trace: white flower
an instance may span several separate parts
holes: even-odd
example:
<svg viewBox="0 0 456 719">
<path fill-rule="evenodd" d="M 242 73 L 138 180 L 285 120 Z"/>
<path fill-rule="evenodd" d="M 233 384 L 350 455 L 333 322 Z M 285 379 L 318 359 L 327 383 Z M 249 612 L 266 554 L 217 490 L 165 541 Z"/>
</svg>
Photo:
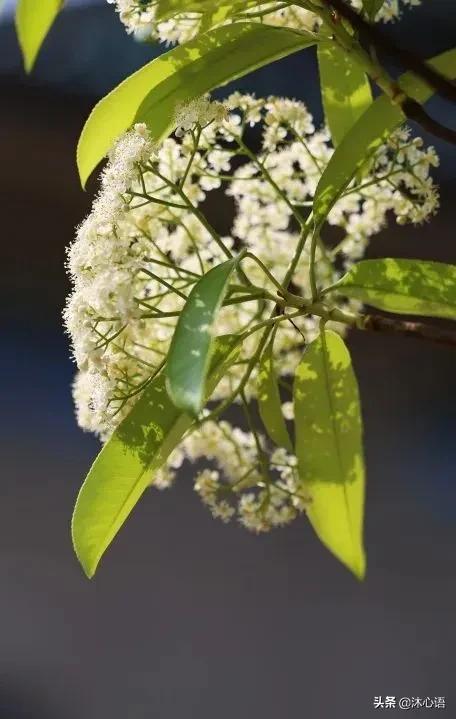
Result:
<svg viewBox="0 0 456 719">
<path fill-rule="evenodd" d="M 176 136 L 179 137 L 195 126 L 199 126 L 203 127 L 213 121 L 219 122 L 226 118 L 227 114 L 227 109 L 221 102 L 212 101 L 208 95 L 204 95 L 177 107 L 174 120 L 176 128 Z"/>
<path fill-rule="evenodd" d="M 76 238 L 67 255 L 73 286 L 64 314 L 79 372 L 73 387 L 78 423 L 106 440 L 130 410 L 152 377 L 162 368 L 178 316 L 195 282 L 208 270 L 226 259 L 220 241 L 231 251 L 246 248 L 256 255 L 276 279 L 283 280 L 299 240 L 299 223 L 309 215 L 315 188 L 333 152 L 326 129 L 317 130 L 305 104 L 285 98 L 258 98 L 234 93 L 222 105 L 204 97 L 178 111 L 176 119 L 183 137 L 171 137 L 155 148 L 144 125 L 136 126 L 116 143 L 109 157 L 91 213 L 78 230 Z M 183 460 L 206 465 L 195 477 L 195 490 L 214 515 L 225 521 L 235 518 L 251 531 L 260 532 L 286 524 L 305 511 L 311 499 L 299 481 L 296 457 L 269 442 L 264 436 L 224 421 L 205 419 L 197 430 L 189 433 L 152 480 L 152 485 L 163 490 L 171 485 Z M 318 248 L 315 269 L 318 284 L 330 284 L 338 279 L 343 268 L 363 256 L 372 236 L 386 224 L 389 212 L 395 214 L 398 222 L 421 222 L 436 211 L 439 196 L 428 172 L 439 162 L 434 150 L 411 138 L 409 132 L 400 129 L 375 155 L 364 178 L 353 181 L 327 218 L 339 234 L 338 246 Z M 286 387 L 305 347 L 318 333 L 317 319 L 311 316 L 280 323 L 274 338 L 275 367 Z M 215 328 L 218 335 L 235 334 L 270 316 L 275 303 L 252 298 L 248 303 L 230 303 L 220 309 Z M 238 361 L 218 384 L 212 400 L 227 399 L 242 379 L 247 362 L 258 347 L 259 336 L 257 332 L 245 339 Z M 232 226 L 220 238 L 201 213 L 212 194 L 215 208 L 231 202 L 233 209 Z M 304 297 L 310 297 L 308 246 L 304 248 L 293 275 L 293 291 Z M 248 258 L 242 267 L 255 287 L 275 293 L 276 287 L 257 264 Z M 257 370 L 255 366 L 244 392 L 251 405 L 257 400 Z M 282 398 L 284 419 L 293 421 L 293 409 L 288 397 Z M 228 301 L 239 298 L 239 285 L 231 285 Z M 251 126 L 258 144 L 255 152 L 249 145 Z M 357 311 L 358 304 L 341 302 L 339 307 Z M 332 324 L 335 331 L 344 333 L 344 326 Z M 322 233 L 322 243 L 327 242 L 326 227 Z"/>
</svg>

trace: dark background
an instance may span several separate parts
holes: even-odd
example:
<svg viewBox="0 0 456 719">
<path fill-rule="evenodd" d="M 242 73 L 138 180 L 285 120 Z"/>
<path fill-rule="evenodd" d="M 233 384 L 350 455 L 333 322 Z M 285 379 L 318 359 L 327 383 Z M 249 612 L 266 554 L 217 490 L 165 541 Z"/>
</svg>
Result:
<svg viewBox="0 0 456 719">
<path fill-rule="evenodd" d="M 192 490 L 190 474 L 184 471 L 172 492 L 148 492 L 109 551 L 94 581 L 86 581 L 72 552 L 68 525 L 77 491 L 99 444 L 79 430 L 74 420 L 70 386 L 74 370 L 60 316 L 68 284 L 64 269 L 64 248 L 72 240 L 73 228 L 89 210 L 94 183 L 86 194 L 79 188 L 73 152 L 82 124 L 96 98 L 159 50 L 138 44 L 125 35 L 111 8 L 102 3 L 99 7 L 67 10 L 59 19 L 31 78 L 23 76 L 11 22 L 5 14 L 0 30 L 1 353 L 0 360 L 1 495 L 0 510 L 0 719 L 182 719 L 269 719 L 303 717 L 310 719 L 362 719 L 377 715 L 371 704 L 375 695 L 447 697 L 447 716 L 456 716 L 454 677 L 456 580 L 454 555 L 456 487 L 453 456 L 455 385 L 455 352 L 409 339 L 364 334 L 349 337 L 362 392 L 369 474 L 366 531 L 369 574 L 362 585 L 321 547 L 304 521 L 257 538 L 239 527 L 214 521 Z M 422 257 L 454 262 L 456 163 L 454 148 L 438 143 L 443 165 L 438 171 L 442 189 L 442 208 L 437 218 L 418 230 L 391 225 L 371 243 L 370 256 Z M 408 15 L 390 31 L 404 44 L 428 57 L 454 43 L 456 19 L 453 1 L 432 0 Z M 244 79 L 236 85 L 261 93 L 291 94 L 303 99 L 321 119 L 312 50 Z M 442 101 L 430 108 L 449 125 L 455 119 Z"/>
</svg>

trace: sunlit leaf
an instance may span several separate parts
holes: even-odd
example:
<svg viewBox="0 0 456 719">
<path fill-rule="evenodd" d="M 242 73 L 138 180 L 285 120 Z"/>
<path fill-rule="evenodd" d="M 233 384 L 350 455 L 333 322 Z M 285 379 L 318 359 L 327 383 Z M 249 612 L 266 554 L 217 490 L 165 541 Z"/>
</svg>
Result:
<svg viewBox="0 0 456 719">
<path fill-rule="evenodd" d="M 226 294 L 231 275 L 238 263 L 237 256 L 213 268 L 200 279 L 194 286 L 179 317 L 169 351 L 166 368 L 168 392 L 175 406 L 193 415 L 198 415 L 204 404 L 206 378 L 211 358 L 211 352 L 214 344 L 213 335 L 216 328 L 217 315 Z"/>
<path fill-rule="evenodd" d="M 247 19 L 245 11 L 252 7 L 258 5 L 258 0 L 162 0 L 158 3 L 154 20 L 162 22 L 179 14 L 186 13 L 200 13 L 199 26 L 199 33 L 205 32 L 225 22 L 231 18 L 233 21 L 240 20 L 244 21 Z"/>
<path fill-rule="evenodd" d="M 338 145 L 349 130 L 372 103 L 372 94 L 368 78 L 362 69 L 345 50 L 333 42 L 320 42 L 318 46 L 318 58 L 322 98 L 326 121 L 330 130 L 334 146 Z"/>
<path fill-rule="evenodd" d="M 192 419 L 176 408 L 167 393 L 163 373 L 146 388 L 128 416 L 124 419 L 98 455 L 79 493 L 72 520 L 72 534 L 75 551 L 88 577 L 92 577 L 102 556 L 144 492 L 153 480 L 154 471 L 160 468 L 192 423 Z M 213 360 L 208 386 L 208 396 L 237 355 L 232 337 L 219 338 Z"/>
<path fill-rule="evenodd" d="M 363 165 L 398 126 L 406 119 L 399 106 L 390 101 L 386 95 L 382 95 L 367 109 L 355 124 L 347 133 L 331 158 L 320 179 L 314 198 L 314 215 L 317 225 L 321 225 L 337 200 Z M 431 97 L 433 90 L 410 72 L 399 77 L 399 83 L 409 96 L 422 103 Z M 456 50 L 449 50 L 428 61 L 431 66 L 442 74 L 450 78 L 456 77 Z"/>
<path fill-rule="evenodd" d="M 258 4 L 257 0 L 159 0 L 155 14 L 156 21 L 163 21 L 178 14 L 192 12 L 200 13 L 215 16 L 220 12 L 220 19 L 224 19 L 235 12 L 248 9 L 248 7 L 253 6 Z"/>
<path fill-rule="evenodd" d="M 362 445 L 362 424 L 357 384 L 348 350 L 340 336 L 331 331 L 324 331 L 306 350 L 296 372 L 294 387 L 296 446 L 299 474 L 305 489 L 310 493 L 311 501 L 307 513 L 313 528 L 324 545 L 361 580 L 365 575 L 365 555 L 363 545 L 364 485 L 364 465 Z"/>
<path fill-rule="evenodd" d="M 174 129 L 176 107 L 211 90 L 269 63 L 313 44 L 313 38 L 290 30 L 252 23 L 239 23 L 213 30 L 169 51 L 143 67 L 125 80 L 97 104 L 86 122 L 78 144 L 77 159 L 81 180 L 84 185 L 92 171 L 107 153 L 117 138 L 135 122 L 146 122 L 154 139 L 159 141 Z"/>
<path fill-rule="evenodd" d="M 373 21 L 377 14 L 384 4 L 385 0 L 363 0 L 363 8 L 369 20 Z"/>
<path fill-rule="evenodd" d="M 274 443 L 285 448 L 291 452 L 292 446 L 289 434 L 286 425 L 282 410 L 281 401 L 276 372 L 274 366 L 273 343 L 269 342 L 261 357 L 258 375 L 258 403 L 259 413 L 266 430 L 268 434 Z"/>
<path fill-rule="evenodd" d="M 56 17 L 63 6 L 64 0 L 18 0 L 16 11 L 16 29 L 23 56 L 26 71 L 30 72 L 33 66 L 41 46 L 49 31 Z"/>
<path fill-rule="evenodd" d="M 456 319 L 456 265 L 427 261 L 387 258 L 359 262 L 334 286 L 335 290 L 348 297 L 355 298 L 375 307 L 394 313 L 398 313 Z"/>
</svg>

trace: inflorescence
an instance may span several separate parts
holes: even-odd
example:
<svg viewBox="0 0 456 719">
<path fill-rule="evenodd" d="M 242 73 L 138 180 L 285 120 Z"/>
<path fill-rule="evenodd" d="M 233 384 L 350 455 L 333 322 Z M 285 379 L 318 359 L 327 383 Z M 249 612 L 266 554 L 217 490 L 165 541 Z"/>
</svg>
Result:
<svg viewBox="0 0 456 719">
<path fill-rule="evenodd" d="M 247 281 L 237 278 L 231 285 L 217 323 L 217 334 L 234 334 L 251 330 L 235 363 L 214 392 L 212 401 L 236 397 L 243 428 L 204 412 L 196 428 L 188 434 L 153 481 L 159 489 L 170 485 L 184 460 L 206 464 L 195 476 L 195 489 L 214 515 L 226 521 L 235 516 L 248 528 L 258 532 L 287 523 L 304 510 L 309 500 L 298 481 L 295 456 L 274 446 L 254 428 L 253 401 L 257 394 L 257 364 L 250 367 L 251 358 L 258 358 L 259 335 L 253 329 L 272 314 L 279 284 L 283 282 L 309 217 L 316 186 L 333 152 L 326 129 L 317 129 L 304 103 L 275 97 L 262 98 L 234 93 L 223 104 L 202 98 L 176 110 L 176 133 L 156 147 L 144 125 L 137 125 L 117 142 L 110 154 L 91 213 L 78 230 L 67 260 L 74 287 L 64 314 L 79 372 L 73 388 L 79 425 L 106 440 L 133 405 L 156 372 L 163 367 L 177 318 L 194 283 L 212 267 L 245 247 L 249 253 L 241 265 Z M 370 160 L 369 169 L 354 180 L 328 216 L 329 236 L 323 232 L 316 256 L 316 281 L 329 286 L 364 253 L 371 237 L 383 227 L 390 212 L 401 222 L 422 222 L 436 211 L 439 197 L 428 171 L 439 163 L 435 152 L 402 128 Z M 288 385 L 306 343 L 317 334 L 318 317 L 301 315 L 290 321 L 281 321 L 274 330 L 274 356 L 284 395 L 283 414 L 290 423 L 293 417 Z M 293 294 L 309 298 L 309 250 L 304 246 L 292 275 Z M 339 300 L 339 309 L 357 310 L 359 306 Z M 250 373 L 241 393 L 236 393 L 248 366 Z M 229 231 L 219 217 L 234 216 Z M 345 325 L 330 323 L 335 330 L 344 333 Z"/>
</svg>

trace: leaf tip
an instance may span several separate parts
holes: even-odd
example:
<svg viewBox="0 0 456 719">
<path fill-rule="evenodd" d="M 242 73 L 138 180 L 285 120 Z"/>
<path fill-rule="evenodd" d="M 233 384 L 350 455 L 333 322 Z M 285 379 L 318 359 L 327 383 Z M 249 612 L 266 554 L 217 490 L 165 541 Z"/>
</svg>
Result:
<svg viewBox="0 0 456 719">
<path fill-rule="evenodd" d="M 34 66 L 38 51 L 34 53 L 29 51 L 25 42 L 23 38 L 22 28 L 19 21 L 16 15 L 16 31 L 19 45 L 22 57 L 22 62 L 25 73 L 29 75 L 32 71 Z"/>
<path fill-rule="evenodd" d="M 96 571 L 96 565 L 92 566 L 92 565 L 86 562 L 82 561 L 80 557 L 78 557 L 78 559 L 80 563 L 84 573 L 87 578 L 87 579 L 91 580 L 94 576 Z"/>
<path fill-rule="evenodd" d="M 361 582 L 365 581 L 366 571 L 366 557 L 363 549 L 361 553 L 358 557 L 354 558 L 354 561 L 349 565 L 347 565 L 357 579 Z"/>
<path fill-rule="evenodd" d="M 73 547 L 74 551 L 84 573 L 88 579 L 92 579 L 94 577 L 99 561 L 99 559 L 89 556 L 82 546 L 81 547 L 77 537 L 74 532 L 72 533 Z"/>
<path fill-rule="evenodd" d="M 79 177 L 82 189 L 85 190 L 87 182 L 92 170 L 87 170 L 84 163 L 82 159 L 82 150 L 81 146 L 83 141 L 84 129 L 83 129 L 77 145 L 76 158 L 76 163 Z"/>
<path fill-rule="evenodd" d="M 29 56 L 22 47 L 23 63 L 24 69 L 27 75 L 30 75 L 33 69 L 35 62 L 36 56 L 34 57 Z"/>
<path fill-rule="evenodd" d="M 82 568 L 84 573 L 88 579 L 92 579 L 95 574 L 100 558 L 100 557 L 93 557 L 84 540 L 84 530 L 79 526 L 78 509 L 78 497 L 74 510 L 71 522 L 71 537 L 73 549 L 78 560 Z"/>
</svg>

